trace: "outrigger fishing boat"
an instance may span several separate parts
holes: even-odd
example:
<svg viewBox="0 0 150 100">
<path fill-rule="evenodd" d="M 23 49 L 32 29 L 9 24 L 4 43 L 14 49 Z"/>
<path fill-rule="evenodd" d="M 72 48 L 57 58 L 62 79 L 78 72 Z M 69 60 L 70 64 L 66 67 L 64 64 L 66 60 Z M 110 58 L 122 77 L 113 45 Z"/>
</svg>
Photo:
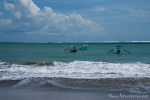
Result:
<svg viewBox="0 0 150 100">
<path fill-rule="evenodd" d="M 76 52 L 77 50 L 75 46 L 70 46 L 70 48 L 68 49 L 63 49 L 63 52 L 68 52 L 68 51 L 72 52 Z"/>
<path fill-rule="evenodd" d="M 89 47 L 88 46 L 87 44 L 83 44 L 85 45 L 81 45 L 81 47 L 77 50 L 82 51 L 87 51 Z"/>
<path fill-rule="evenodd" d="M 65 52 L 72 52 L 83 51 L 81 52 L 88 50 L 88 48 L 89 48 L 87 44 L 84 44 L 83 46 L 82 44 L 80 48 L 76 48 L 76 46 L 70 46 L 70 48 L 66 49 L 62 49 L 64 53 Z"/>
<path fill-rule="evenodd" d="M 121 45 L 117 45 L 116 48 L 117 49 L 113 49 L 107 52 L 109 53 L 115 51 L 113 52 L 117 52 L 117 54 L 121 54 L 122 53 L 123 55 L 123 51 L 129 53 L 131 53 L 129 51 L 122 49 L 122 46 Z"/>
</svg>

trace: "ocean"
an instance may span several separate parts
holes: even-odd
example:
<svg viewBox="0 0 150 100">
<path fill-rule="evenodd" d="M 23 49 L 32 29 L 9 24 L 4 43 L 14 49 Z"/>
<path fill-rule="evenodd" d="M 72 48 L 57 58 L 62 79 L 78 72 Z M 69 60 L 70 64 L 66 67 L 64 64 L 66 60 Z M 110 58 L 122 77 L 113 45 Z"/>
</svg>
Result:
<svg viewBox="0 0 150 100">
<path fill-rule="evenodd" d="M 0 43 L 0 89 L 9 88 L 40 87 L 48 87 L 52 85 L 59 88 L 73 89 L 77 90 L 98 91 L 123 91 L 131 93 L 146 94 L 150 94 L 150 42 L 98 42 L 70 43 L 64 43 L 66 42 L 58 43 L 11 43 Z M 73 52 L 64 52 L 64 49 L 69 49 L 71 45 L 77 47 L 75 48 L 79 48 L 84 44 L 88 44 L 88 50 Z M 116 45 L 121 45 L 124 50 L 121 54 L 117 54 L 115 51 L 111 52 L 107 52 L 116 48 Z"/>
</svg>

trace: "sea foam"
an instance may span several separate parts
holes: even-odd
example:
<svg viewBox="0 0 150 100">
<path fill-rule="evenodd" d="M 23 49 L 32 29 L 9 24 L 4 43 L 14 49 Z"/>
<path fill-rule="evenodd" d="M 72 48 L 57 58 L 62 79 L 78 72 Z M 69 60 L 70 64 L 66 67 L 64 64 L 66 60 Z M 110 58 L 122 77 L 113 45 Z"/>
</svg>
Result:
<svg viewBox="0 0 150 100">
<path fill-rule="evenodd" d="M 134 78 L 141 77 L 150 77 L 150 64 L 140 63 L 141 62 L 129 63 L 119 63 L 101 62 L 83 61 L 64 62 L 62 62 L 54 61 L 53 64 L 47 64 L 47 63 L 39 65 L 34 63 L 32 64 L 27 65 L 27 64 L 24 65 L 19 63 L 9 64 L 9 63 L 7 64 L 3 62 L 0 63 L 0 69 L 1 75 L 0 73 L 1 79 L 2 80 L 11 80 L 22 79 L 32 77 L 50 77 L 48 78 L 55 77 L 76 78 L 96 79 L 103 78 L 115 78 L 132 77 L 136 77 Z M 39 63 L 38 61 L 37 63 Z"/>
</svg>

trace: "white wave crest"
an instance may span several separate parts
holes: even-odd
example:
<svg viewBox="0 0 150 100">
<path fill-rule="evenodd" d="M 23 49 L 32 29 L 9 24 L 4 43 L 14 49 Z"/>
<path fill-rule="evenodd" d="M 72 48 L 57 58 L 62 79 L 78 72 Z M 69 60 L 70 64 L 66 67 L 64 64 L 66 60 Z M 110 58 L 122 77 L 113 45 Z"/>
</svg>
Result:
<svg viewBox="0 0 150 100">
<path fill-rule="evenodd" d="M 138 63 L 140 62 L 132 63 L 118 63 L 100 62 L 82 61 L 64 62 L 59 62 L 55 61 L 53 65 L 48 65 L 50 66 L 45 65 L 41 66 L 33 65 L 24 65 L 14 64 L 6 65 L 0 64 L 1 80 L 12 79 L 10 80 L 22 79 L 32 77 L 58 77 L 75 78 L 85 78 L 89 79 L 106 78 L 113 78 L 132 77 L 150 77 L 150 64 Z"/>
</svg>

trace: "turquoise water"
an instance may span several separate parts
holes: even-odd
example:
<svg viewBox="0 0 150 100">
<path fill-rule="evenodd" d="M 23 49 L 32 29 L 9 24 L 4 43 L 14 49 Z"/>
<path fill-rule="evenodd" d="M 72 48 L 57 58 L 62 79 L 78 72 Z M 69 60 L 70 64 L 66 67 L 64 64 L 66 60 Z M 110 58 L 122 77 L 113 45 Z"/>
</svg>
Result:
<svg viewBox="0 0 150 100">
<path fill-rule="evenodd" d="M 87 51 L 72 53 L 67 52 L 63 52 L 62 49 L 64 49 L 68 48 L 72 45 L 77 47 L 78 49 L 83 43 L 0 43 L 0 61 L 13 62 L 20 62 L 39 61 L 60 61 L 64 62 L 77 61 L 93 61 L 100 62 L 98 61 L 107 62 L 114 62 L 118 63 L 125 62 L 135 62 L 150 63 L 150 43 L 85 43 L 90 47 Z M 130 54 L 123 52 L 123 54 L 109 53 L 108 52 L 109 50 L 114 49 L 117 44 L 119 44 L 123 46 L 123 49 L 130 51 Z"/>
</svg>

